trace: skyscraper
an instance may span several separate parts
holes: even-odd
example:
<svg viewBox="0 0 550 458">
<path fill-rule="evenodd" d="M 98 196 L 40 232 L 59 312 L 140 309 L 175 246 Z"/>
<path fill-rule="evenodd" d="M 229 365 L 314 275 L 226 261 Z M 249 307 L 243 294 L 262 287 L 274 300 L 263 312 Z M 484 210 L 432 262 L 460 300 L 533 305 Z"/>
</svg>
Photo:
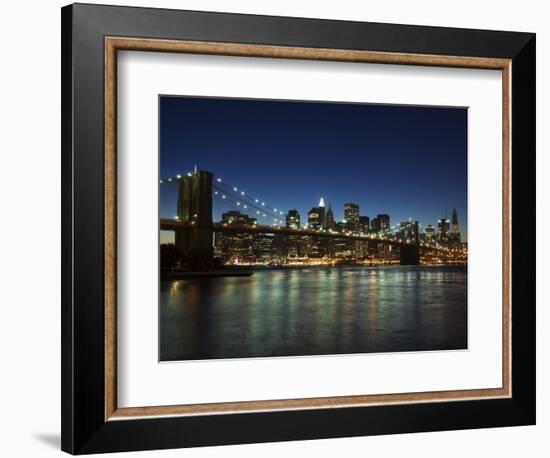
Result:
<svg viewBox="0 0 550 458">
<path fill-rule="evenodd" d="M 344 203 L 344 216 L 346 223 L 346 229 L 353 232 L 358 232 L 360 228 L 359 211 L 359 206 L 354 203 Z"/>
<path fill-rule="evenodd" d="M 449 243 L 452 248 L 460 248 L 461 244 L 461 237 L 456 209 L 453 209 L 451 220 L 450 230 L 449 237 Z"/>
<path fill-rule="evenodd" d="M 454 208 L 452 213 L 450 231 L 452 233 L 458 233 L 460 232 L 459 227 L 457 212 L 455 208 Z"/>
<path fill-rule="evenodd" d="M 450 227 L 450 223 L 448 218 L 445 215 L 445 217 L 438 220 L 438 238 L 440 243 L 445 244 L 447 243 L 448 239 L 448 235 Z"/>
<path fill-rule="evenodd" d="M 313 207 L 308 213 L 308 228 L 320 230 L 326 228 L 326 210 L 325 208 L 324 199 L 321 197 L 318 207 Z M 308 237 L 307 248 L 303 250 L 309 252 L 308 256 L 315 258 L 323 257 L 326 252 L 326 244 L 327 240 L 314 236 Z"/>
<path fill-rule="evenodd" d="M 286 258 L 293 258 L 298 257 L 302 254 L 301 245 L 301 238 L 299 235 L 291 234 L 286 237 Z M 289 210 L 286 216 L 286 227 L 293 229 L 300 229 L 300 217 L 299 212 L 295 209 L 291 209 L 293 210 Z"/>
<path fill-rule="evenodd" d="M 321 212 L 319 207 L 313 207 L 308 213 L 308 228 L 313 229 L 318 229 L 322 228 L 323 222 L 323 216 Z"/>
<path fill-rule="evenodd" d="M 418 221 L 414 221 L 410 219 L 408 221 L 404 221 L 400 223 L 400 228 L 399 235 L 402 240 L 410 243 L 411 242 L 416 243 L 418 239 L 418 228 L 419 224 Z"/>
<path fill-rule="evenodd" d="M 375 217 L 370 221 L 371 231 L 375 233 L 376 233 L 380 231 L 380 222 L 378 218 L 376 217 Z"/>
<path fill-rule="evenodd" d="M 334 215 L 331 207 L 329 203 L 328 211 L 327 209 L 326 216 L 326 221 L 325 228 L 328 229 L 334 229 L 335 222 L 334 219 Z"/>
<path fill-rule="evenodd" d="M 289 210 L 286 216 L 286 226 L 287 228 L 298 229 L 300 228 L 300 216 L 299 212 L 295 209 L 291 209 L 293 210 Z"/>
<path fill-rule="evenodd" d="M 324 201 L 323 197 L 321 197 L 318 207 L 313 207 L 308 213 L 308 226 L 313 229 L 321 229 L 326 227 L 326 213 Z"/>
<path fill-rule="evenodd" d="M 379 219 L 380 230 L 385 230 L 390 228 L 390 216 L 387 214 L 378 214 L 377 217 L 378 221 Z"/>
<path fill-rule="evenodd" d="M 322 228 L 326 228 L 326 212 L 325 205 L 323 197 L 321 197 L 319 203 L 318 208 L 317 206 L 320 215 L 321 227 Z"/>
<path fill-rule="evenodd" d="M 360 216 L 359 219 L 360 224 L 360 228 L 361 232 L 366 233 L 368 233 L 370 230 L 370 220 L 368 216 Z"/>
</svg>

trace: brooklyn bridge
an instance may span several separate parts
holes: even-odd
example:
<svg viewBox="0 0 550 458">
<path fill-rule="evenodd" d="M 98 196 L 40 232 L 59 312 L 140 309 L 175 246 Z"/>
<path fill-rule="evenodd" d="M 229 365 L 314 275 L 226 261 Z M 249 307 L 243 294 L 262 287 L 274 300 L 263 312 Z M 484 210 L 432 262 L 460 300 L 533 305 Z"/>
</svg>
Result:
<svg viewBox="0 0 550 458">
<path fill-rule="evenodd" d="M 299 238 L 308 238 L 326 247 L 325 254 L 330 256 L 332 247 L 339 243 L 354 242 L 357 246 L 385 248 L 399 254 L 399 265 L 419 265 L 421 255 L 446 257 L 451 250 L 432 241 L 421 241 L 419 235 L 420 228 L 418 221 L 409 221 L 404 228 L 401 222 L 399 233 L 396 226 L 377 231 L 346 230 L 340 231 L 325 227 L 289 227 L 285 224 L 283 211 L 259 199 L 253 197 L 237 187 L 229 185 L 209 171 L 196 170 L 186 174 L 160 180 L 161 186 L 177 185 L 177 205 L 175 218 L 160 218 L 160 231 L 174 231 L 175 246 L 178 256 L 186 260 L 192 270 L 210 270 L 214 263 L 214 234 L 225 235 L 252 234 L 276 236 L 285 240 L 295 240 Z M 213 221 L 213 198 L 231 203 L 234 208 L 259 217 L 261 224 L 255 219 L 253 224 L 231 224 Z M 404 229 L 409 236 L 404 238 L 400 235 Z"/>
</svg>

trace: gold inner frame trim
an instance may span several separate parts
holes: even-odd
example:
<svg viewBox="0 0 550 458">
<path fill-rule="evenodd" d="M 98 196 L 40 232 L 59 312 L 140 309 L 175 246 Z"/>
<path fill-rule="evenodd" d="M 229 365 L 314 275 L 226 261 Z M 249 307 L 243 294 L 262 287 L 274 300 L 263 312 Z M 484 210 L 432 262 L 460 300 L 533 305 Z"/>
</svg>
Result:
<svg viewBox="0 0 550 458">
<path fill-rule="evenodd" d="M 104 285 L 105 293 L 105 383 L 104 409 L 106 421 L 134 419 L 148 417 L 243 413 L 263 411 L 311 409 L 452 401 L 489 399 L 511 397 L 511 193 L 511 60 L 490 58 L 381 52 L 357 50 L 329 49 L 246 44 L 112 37 L 105 37 L 104 126 L 104 152 L 105 174 L 104 205 L 105 227 L 104 239 L 105 245 Z M 488 69 L 502 71 L 502 167 L 503 243 L 502 250 L 503 262 L 502 319 L 502 387 L 497 388 L 422 392 L 253 401 L 117 408 L 117 283 L 116 278 L 117 216 L 117 54 L 118 50 L 161 52 L 250 57 L 409 65 Z"/>
</svg>

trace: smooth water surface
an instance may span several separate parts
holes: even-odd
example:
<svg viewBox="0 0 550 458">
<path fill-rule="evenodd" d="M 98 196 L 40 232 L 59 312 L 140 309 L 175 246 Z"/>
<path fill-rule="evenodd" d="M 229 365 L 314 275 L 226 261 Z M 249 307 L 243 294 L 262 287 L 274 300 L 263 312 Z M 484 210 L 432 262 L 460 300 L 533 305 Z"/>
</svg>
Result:
<svg viewBox="0 0 550 458">
<path fill-rule="evenodd" d="M 392 266 L 367 268 L 353 267 L 257 270 L 251 277 L 203 277 L 161 282 L 160 301 L 160 361 L 310 355 L 462 349 L 467 348 L 467 268 L 454 266 Z"/>
</svg>

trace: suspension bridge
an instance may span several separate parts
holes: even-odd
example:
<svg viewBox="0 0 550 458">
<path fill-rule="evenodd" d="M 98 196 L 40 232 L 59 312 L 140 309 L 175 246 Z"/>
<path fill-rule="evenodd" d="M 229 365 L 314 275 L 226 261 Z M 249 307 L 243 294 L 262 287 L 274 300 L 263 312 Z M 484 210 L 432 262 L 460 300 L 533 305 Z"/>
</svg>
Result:
<svg viewBox="0 0 550 458">
<path fill-rule="evenodd" d="M 338 232 L 332 228 L 287 227 L 283 210 L 238 187 L 225 182 L 221 177 L 216 177 L 211 171 L 196 170 L 160 180 L 162 186 L 177 185 L 177 205 L 175 218 L 160 218 L 160 230 L 174 232 L 176 249 L 179 255 L 186 259 L 194 270 L 210 270 L 214 257 L 213 234 L 267 234 L 283 236 L 311 237 L 318 241 L 324 240 L 337 241 L 355 241 L 373 244 L 380 244 L 398 248 L 401 265 L 419 265 L 421 250 L 435 253 L 449 251 L 445 248 L 433 244 L 421 242 L 419 238 L 419 222 L 410 221 L 410 227 L 394 226 L 374 233 L 348 230 Z M 254 224 L 230 224 L 213 221 L 213 199 L 227 202 L 231 207 L 255 218 Z M 404 239 L 398 236 L 397 229 L 407 229 L 413 237 Z"/>
</svg>

